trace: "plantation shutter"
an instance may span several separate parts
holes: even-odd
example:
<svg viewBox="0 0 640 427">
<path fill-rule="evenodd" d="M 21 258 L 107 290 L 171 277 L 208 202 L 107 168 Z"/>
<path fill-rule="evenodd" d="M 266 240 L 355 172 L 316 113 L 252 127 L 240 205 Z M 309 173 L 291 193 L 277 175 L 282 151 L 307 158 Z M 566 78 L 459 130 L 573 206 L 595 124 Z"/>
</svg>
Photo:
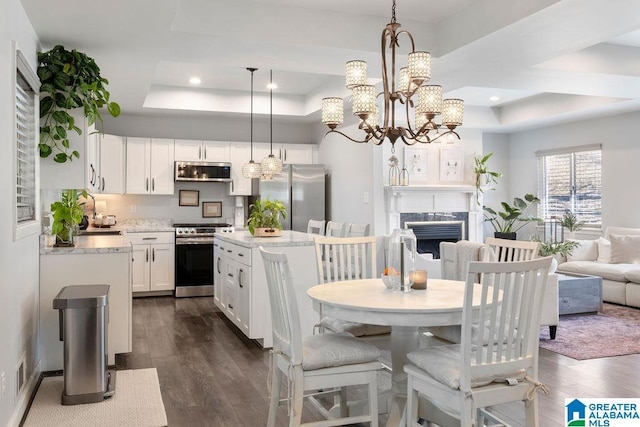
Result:
<svg viewBox="0 0 640 427">
<path fill-rule="evenodd" d="M 560 218 L 566 210 L 572 211 L 579 220 L 589 225 L 601 225 L 602 187 L 602 180 L 601 175 L 602 167 L 601 146 L 597 146 L 575 147 L 569 149 L 544 151 L 536 153 L 538 160 L 538 182 L 539 196 L 541 200 L 539 215 L 542 219 Z"/>
<path fill-rule="evenodd" d="M 16 113 L 16 220 L 18 224 L 36 219 L 35 210 L 36 197 L 35 150 L 36 133 L 35 112 L 35 91 L 18 68 L 17 72 L 15 109 Z"/>
</svg>

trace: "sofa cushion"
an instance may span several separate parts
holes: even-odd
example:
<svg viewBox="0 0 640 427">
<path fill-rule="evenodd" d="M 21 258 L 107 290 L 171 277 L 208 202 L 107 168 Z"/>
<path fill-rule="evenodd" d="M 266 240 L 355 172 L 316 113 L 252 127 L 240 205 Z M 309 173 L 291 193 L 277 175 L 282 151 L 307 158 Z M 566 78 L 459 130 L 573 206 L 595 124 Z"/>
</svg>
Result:
<svg viewBox="0 0 640 427">
<path fill-rule="evenodd" d="M 597 262 L 604 263 L 609 263 L 611 259 L 611 245 L 609 240 L 602 237 L 597 238 L 598 254 Z"/>
<path fill-rule="evenodd" d="M 640 285 L 640 269 L 635 269 L 625 273 L 625 278 L 628 282 L 639 283 Z"/>
<path fill-rule="evenodd" d="M 585 261 L 574 261 L 560 264 L 558 268 L 558 272 L 563 273 L 563 272 L 597 276 L 607 279 L 620 282 L 627 282 L 625 275 L 626 273 L 634 270 L 638 270 L 638 264 L 608 264 L 599 262 Z"/>
<path fill-rule="evenodd" d="M 598 244 L 597 240 L 580 240 L 566 239 L 568 240 L 577 242 L 578 246 L 571 251 L 571 253 L 567 255 L 567 261 L 595 261 L 598 257 Z"/>
<path fill-rule="evenodd" d="M 620 235 L 612 234 L 609 236 L 611 244 L 611 263 L 625 263 L 636 264 L 640 263 L 640 235 Z"/>
</svg>

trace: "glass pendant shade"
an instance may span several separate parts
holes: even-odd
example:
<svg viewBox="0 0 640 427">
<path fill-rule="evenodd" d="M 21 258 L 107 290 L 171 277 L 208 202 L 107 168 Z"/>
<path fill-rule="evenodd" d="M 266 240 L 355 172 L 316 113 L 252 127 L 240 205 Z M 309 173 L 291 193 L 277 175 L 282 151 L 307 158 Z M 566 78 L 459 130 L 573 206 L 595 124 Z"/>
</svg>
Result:
<svg viewBox="0 0 640 427">
<path fill-rule="evenodd" d="M 367 65 L 366 61 L 358 60 L 353 60 L 346 63 L 346 87 L 349 89 L 353 89 L 354 87 L 367 84 Z"/>
<path fill-rule="evenodd" d="M 429 120 L 426 113 L 422 113 L 416 110 L 415 115 L 415 129 L 418 130 L 424 125 L 428 123 L 430 121 Z M 428 128 L 432 128 L 432 126 L 429 126 Z"/>
<path fill-rule="evenodd" d="M 409 73 L 411 81 L 417 81 L 424 82 L 430 80 L 430 59 L 431 57 L 429 52 L 419 51 L 409 53 L 408 57 Z"/>
<path fill-rule="evenodd" d="M 405 67 L 400 69 L 399 76 L 398 90 L 405 93 L 409 91 L 410 85 L 409 67 Z"/>
<path fill-rule="evenodd" d="M 376 129 L 379 125 L 379 111 L 377 106 L 375 106 L 375 110 L 373 113 L 369 114 L 365 120 L 361 120 L 361 128 L 365 129 L 369 128 Z"/>
<path fill-rule="evenodd" d="M 255 163 L 252 159 L 249 162 L 244 164 L 242 168 L 242 173 L 243 177 L 252 179 L 255 178 L 260 178 L 262 175 L 261 165 L 259 163 Z"/>
<path fill-rule="evenodd" d="M 464 104 L 463 100 L 459 99 L 446 99 L 443 101 L 442 120 L 442 124 L 449 127 L 449 126 L 453 127 L 462 125 L 464 110 Z"/>
<path fill-rule="evenodd" d="M 418 97 L 418 104 L 416 108 L 416 112 L 434 114 L 440 114 L 442 111 L 442 95 L 443 91 L 441 86 L 437 85 L 429 85 L 425 86 L 421 86 L 417 91 Z"/>
<path fill-rule="evenodd" d="M 322 123 L 329 125 L 341 125 L 344 121 L 344 110 L 343 99 L 338 97 L 330 97 L 322 99 Z"/>
<path fill-rule="evenodd" d="M 278 158 L 271 154 L 264 158 L 261 163 L 261 171 L 262 175 L 267 177 L 267 178 L 271 179 L 273 175 L 276 175 L 282 172 L 283 166 L 282 160 Z"/>
<path fill-rule="evenodd" d="M 374 113 L 376 108 L 375 99 L 376 99 L 375 92 L 375 87 L 372 85 L 361 85 L 353 88 L 352 96 L 353 98 L 353 114 L 356 115 L 370 114 Z"/>
</svg>

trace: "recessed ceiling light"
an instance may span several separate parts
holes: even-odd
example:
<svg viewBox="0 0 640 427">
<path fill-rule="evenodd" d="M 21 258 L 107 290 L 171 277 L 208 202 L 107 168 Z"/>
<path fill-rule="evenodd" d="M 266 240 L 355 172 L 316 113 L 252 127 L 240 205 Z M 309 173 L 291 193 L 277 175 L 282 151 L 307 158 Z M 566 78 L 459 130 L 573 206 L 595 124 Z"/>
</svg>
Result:
<svg viewBox="0 0 640 427">
<path fill-rule="evenodd" d="M 190 83 L 196 85 L 200 84 L 201 83 L 201 79 L 198 77 L 191 77 L 189 80 Z"/>
<path fill-rule="evenodd" d="M 491 101 L 499 101 L 500 99 L 500 97 L 498 96 L 492 96 L 488 99 Z"/>
<path fill-rule="evenodd" d="M 266 85 L 267 89 L 277 89 L 278 87 L 276 83 L 270 83 Z"/>
</svg>

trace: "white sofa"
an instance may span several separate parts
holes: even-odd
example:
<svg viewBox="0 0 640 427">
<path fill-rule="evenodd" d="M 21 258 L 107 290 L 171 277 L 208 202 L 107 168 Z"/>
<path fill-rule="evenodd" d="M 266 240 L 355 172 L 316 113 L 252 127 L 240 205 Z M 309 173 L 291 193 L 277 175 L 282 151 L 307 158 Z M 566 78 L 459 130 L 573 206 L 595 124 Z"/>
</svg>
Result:
<svg viewBox="0 0 640 427">
<path fill-rule="evenodd" d="M 558 273 L 575 273 L 603 277 L 603 301 L 640 308 L 640 228 L 607 227 L 604 236 L 594 240 L 577 240 L 580 244 L 564 262 L 559 262 Z"/>
</svg>

